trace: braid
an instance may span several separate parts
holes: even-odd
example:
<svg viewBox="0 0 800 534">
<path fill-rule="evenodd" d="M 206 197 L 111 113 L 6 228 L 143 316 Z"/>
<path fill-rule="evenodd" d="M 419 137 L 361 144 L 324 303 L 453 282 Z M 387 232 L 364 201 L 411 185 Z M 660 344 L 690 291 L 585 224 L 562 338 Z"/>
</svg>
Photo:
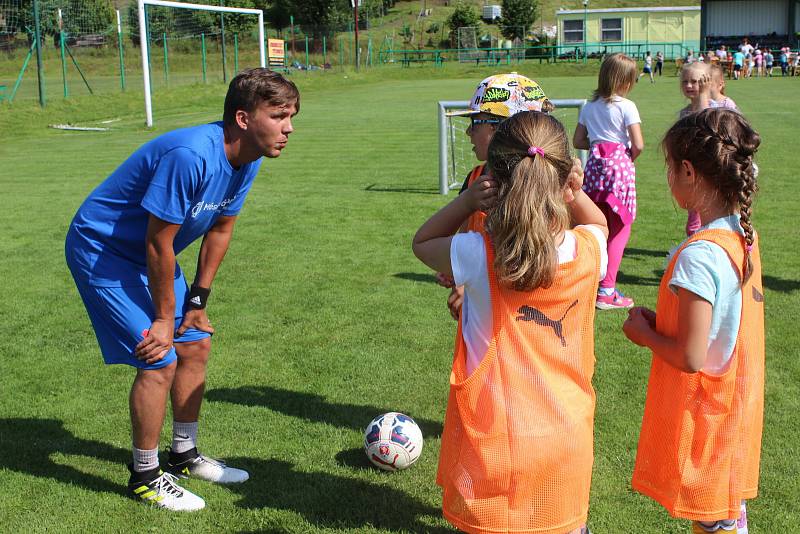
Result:
<svg viewBox="0 0 800 534">
<path fill-rule="evenodd" d="M 754 230 L 751 220 L 751 208 L 753 198 L 758 189 L 756 181 L 756 176 L 753 167 L 752 159 L 748 157 L 748 161 L 743 164 L 739 176 L 741 182 L 741 186 L 738 195 L 738 201 L 740 213 L 740 225 L 744 231 L 746 244 L 745 257 L 745 263 L 743 267 L 743 283 L 747 282 L 752 274 L 753 268 L 752 260 L 750 254 L 754 241 Z"/>
</svg>

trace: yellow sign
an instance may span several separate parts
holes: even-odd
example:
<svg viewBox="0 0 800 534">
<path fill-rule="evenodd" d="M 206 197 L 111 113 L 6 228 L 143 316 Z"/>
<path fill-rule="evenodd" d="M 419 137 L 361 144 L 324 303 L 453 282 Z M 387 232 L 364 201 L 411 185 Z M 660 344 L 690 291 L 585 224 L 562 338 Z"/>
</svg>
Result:
<svg viewBox="0 0 800 534">
<path fill-rule="evenodd" d="M 284 40 L 280 39 L 268 39 L 268 50 L 269 66 L 285 66 L 285 53 Z"/>
</svg>

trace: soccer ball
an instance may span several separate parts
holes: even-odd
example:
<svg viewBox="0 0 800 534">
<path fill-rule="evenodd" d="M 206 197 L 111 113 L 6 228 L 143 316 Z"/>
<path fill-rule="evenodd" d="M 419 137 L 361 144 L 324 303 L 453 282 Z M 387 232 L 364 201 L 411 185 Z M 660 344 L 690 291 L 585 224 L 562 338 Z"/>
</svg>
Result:
<svg viewBox="0 0 800 534">
<path fill-rule="evenodd" d="M 383 470 L 392 471 L 406 469 L 415 463 L 421 454 L 423 446 L 423 437 L 420 429 L 412 418 L 401 413 L 389 412 L 376 417 L 370 422 L 365 431 L 364 445 L 365 451 L 370 461 L 377 467 Z"/>
</svg>

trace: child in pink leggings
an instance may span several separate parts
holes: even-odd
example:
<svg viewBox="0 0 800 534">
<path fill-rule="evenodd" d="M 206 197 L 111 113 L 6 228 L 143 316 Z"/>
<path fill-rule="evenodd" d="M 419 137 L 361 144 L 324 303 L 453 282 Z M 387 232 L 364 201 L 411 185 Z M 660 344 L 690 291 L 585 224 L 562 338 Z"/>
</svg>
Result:
<svg viewBox="0 0 800 534">
<path fill-rule="evenodd" d="M 631 308 L 634 303 L 632 299 L 623 295 L 615 285 L 620 265 L 636 214 L 635 160 L 643 149 L 644 144 L 641 129 L 641 122 L 636 105 L 624 97 L 629 93 L 637 79 L 637 66 L 634 60 L 618 52 L 607 57 L 601 66 L 597 88 L 591 100 L 581 110 L 573 141 L 575 148 L 591 150 L 585 169 L 584 190 L 606 216 L 609 230 L 608 243 L 608 265 L 606 277 L 600 281 L 596 302 L 597 309 L 612 309 Z"/>
</svg>

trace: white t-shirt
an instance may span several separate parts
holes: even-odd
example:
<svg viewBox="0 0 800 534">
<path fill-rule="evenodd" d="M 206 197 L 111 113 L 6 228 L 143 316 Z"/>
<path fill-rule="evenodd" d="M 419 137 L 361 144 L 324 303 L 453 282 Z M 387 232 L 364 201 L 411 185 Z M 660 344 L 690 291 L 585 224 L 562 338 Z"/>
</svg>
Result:
<svg viewBox="0 0 800 534">
<path fill-rule="evenodd" d="M 587 103 L 582 109 L 579 116 L 578 122 L 587 128 L 590 145 L 603 142 L 614 142 L 630 147 L 630 139 L 628 133 L 628 127 L 641 122 L 637 107 L 632 101 L 615 95 L 611 102 L 606 102 L 602 97 Z"/>
<path fill-rule="evenodd" d="M 739 46 L 739 50 L 746 56 L 753 53 L 754 47 L 748 43 L 749 44 L 743 44 Z"/>
<path fill-rule="evenodd" d="M 467 349 L 467 372 L 471 374 L 480 363 L 485 355 L 492 337 L 493 321 L 485 245 L 482 234 L 476 232 L 456 233 L 451 242 L 451 262 L 455 284 L 464 287 L 464 300 L 462 306 L 462 332 Z M 558 248 L 558 264 L 566 263 L 575 259 L 577 252 L 577 242 L 573 231 L 566 231 L 563 242 Z M 600 279 L 604 278 L 607 270 L 607 240 L 600 230 L 593 226 L 588 225 L 579 227 L 588 229 L 597 240 L 600 248 Z"/>
</svg>

